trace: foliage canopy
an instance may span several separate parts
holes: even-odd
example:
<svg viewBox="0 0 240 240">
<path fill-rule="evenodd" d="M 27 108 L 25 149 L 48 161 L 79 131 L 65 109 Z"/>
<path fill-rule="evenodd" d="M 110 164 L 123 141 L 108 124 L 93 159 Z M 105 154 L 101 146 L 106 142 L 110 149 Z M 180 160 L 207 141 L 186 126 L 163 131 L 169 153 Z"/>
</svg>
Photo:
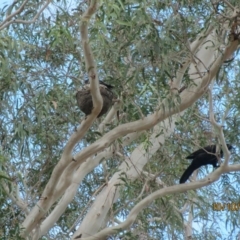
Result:
<svg viewBox="0 0 240 240">
<path fill-rule="evenodd" d="M 219 39 L 209 47 L 209 52 L 230 40 L 233 23 L 239 34 L 239 15 L 231 18 L 231 6 L 237 7 L 238 1 L 154 1 L 121 0 L 115 1 L 46 1 L 20 0 L 0 8 L 0 177 L 1 192 L 0 203 L 0 239 L 25 239 L 21 233 L 22 224 L 35 205 L 44 198 L 43 192 L 57 164 L 65 157 L 63 153 L 71 137 L 78 132 L 86 118 L 77 107 L 75 93 L 82 85 L 87 74 L 91 77 L 91 69 L 87 66 L 79 28 L 82 17 L 89 7 L 87 2 L 98 3 L 97 11 L 87 22 L 88 35 L 99 79 L 115 86 L 114 91 L 120 102 L 119 117 L 115 114 L 113 120 L 104 125 L 104 130 L 99 129 L 100 122 L 104 119 L 96 120 L 82 138 L 76 143 L 71 151 L 71 156 L 76 156 L 97 141 L 102 144 L 101 139 L 118 126 L 143 119 L 161 110 L 163 115 L 174 109 L 182 114 L 176 118 L 172 113 L 164 123 L 175 126 L 154 154 L 149 150 L 153 148 L 152 134 L 156 133 L 155 137 L 164 136 L 165 127 L 156 132 L 153 127 L 130 132 L 116 139 L 109 137 L 105 144 L 105 150 L 93 153 L 89 161 L 89 170 L 85 167 L 82 171 L 82 178 L 73 199 L 69 201 L 65 210 L 46 232 L 36 237 L 37 228 L 29 232 L 28 239 L 69 239 L 76 231 L 108 185 L 119 172 L 119 182 L 113 186 L 118 187 L 110 203 L 98 203 L 110 206 L 103 221 L 98 228 L 92 222 L 93 234 L 105 228 L 114 226 L 126 220 L 134 206 L 155 191 L 179 184 L 179 178 L 189 164 L 185 157 L 198 148 L 211 144 L 222 143 L 220 135 L 210 118 L 209 98 L 206 92 L 191 106 L 182 111 L 181 107 L 184 91 L 197 86 L 197 80 L 186 71 L 182 73 L 181 84 L 176 94 L 173 90 L 173 84 L 181 69 L 187 61 L 194 63 L 195 54 L 191 50 L 190 44 L 207 36 L 207 30 L 212 27 L 216 30 Z M 149 202 L 148 206 L 139 213 L 133 224 L 112 236 L 108 239 L 139 239 L 145 235 L 149 239 L 184 239 L 190 233 L 193 239 L 224 239 L 238 236 L 240 207 L 236 210 L 214 211 L 213 203 L 240 203 L 239 194 L 239 173 L 238 158 L 240 138 L 240 120 L 239 116 L 240 104 L 240 63 L 237 49 L 221 66 L 216 72 L 212 90 L 213 104 L 213 111 L 216 121 L 223 126 L 225 141 L 234 145 L 235 149 L 230 158 L 230 165 L 236 164 L 235 171 L 224 173 L 218 181 L 201 188 L 163 196 Z M 123 162 L 131 165 L 131 156 L 140 145 L 142 152 L 138 157 L 145 156 L 148 160 L 143 169 L 138 171 L 137 177 L 133 177 L 126 172 L 120 172 Z M 69 184 L 62 189 L 41 220 L 40 225 L 56 208 Z M 198 172 L 198 178 L 204 178 L 213 169 L 203 167 Z M 7 21 L 5 20 L 19 9 L 22 10 Z M 227 20 L 226 33 L 222 35 L 223 27 Z M 78 170 L 78 166 L 72 171 L 72 175 Z M 210 72 L 211 64 L 206 72 Z M 24 9 L 19 8 L 24 3 Z"/>
</svg>

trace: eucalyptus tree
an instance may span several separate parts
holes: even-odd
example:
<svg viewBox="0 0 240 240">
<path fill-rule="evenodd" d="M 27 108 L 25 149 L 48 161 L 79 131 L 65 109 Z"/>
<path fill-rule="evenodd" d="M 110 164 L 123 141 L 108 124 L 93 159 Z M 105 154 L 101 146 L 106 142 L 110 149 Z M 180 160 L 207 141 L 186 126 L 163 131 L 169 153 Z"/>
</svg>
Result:
<svg viewBox="0 0 240 240">
<path fill-rule="evenodd" d="M 0 29 L 1 96 L 0 121 L 1 196 L 0 221 L 2 239 L 187 239 L 221 239 L 228 236 L 237 236 L 239 225 L 239 206 L 238 188 L 240 165 L 237 158 L 239 139 L 239 59 L 238 55 L 240 26 L 238 1 L 184 1 L 180 2 L 164 1 L 96 1 L 37 1 L 25 0 L 2 6 Z M 211 144 L 216 144 L 223 149 L 224 159 L 219 169 L 203 168 L 196 171 L 189 182 L 179 185 L 179 178 L 190 163 L 185 158 L 190 153 Z M 86 74 L 89 79 L 93 106 L 91 114 L 86 116 L 78 109 L 75 97 L 77 90 L 82 87 Z M 97 119 L 103 105 L 99 87 L 99 79 L 114 86 L 115 101 L 107 114 Z M 225 143 L 232 144 L 235 148 L 231 155 Z"/>
</svg>

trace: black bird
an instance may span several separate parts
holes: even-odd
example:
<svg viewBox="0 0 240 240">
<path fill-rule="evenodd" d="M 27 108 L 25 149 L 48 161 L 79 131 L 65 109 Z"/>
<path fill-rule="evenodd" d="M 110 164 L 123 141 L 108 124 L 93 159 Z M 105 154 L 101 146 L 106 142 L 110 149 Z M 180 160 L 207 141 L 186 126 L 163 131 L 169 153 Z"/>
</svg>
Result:
<svg viewBox="0 0 240 240">
<path fill-rule="evenodd" d="M 83 89 L 78 90 L 76 94 L 77 103 L 80 109 L 87 115 L 91 114 L 93 108 L 92 97 L 90 90 L 90 84 L 88 79 L 84 81 L 85 85 L 81 88 Z M 98 116 L 97 115 L 98 118 L 107 112 L 112 105 L 113 104 L 113 100 L 115 96 L 111 90 L 114 87 L 111 85 L 107 84 L 102 81 L 99 81 L 99 86 L 100 92 L 102 96 L 103 100 L 103 104 L 102 109 Z"/>
<path fill-rule="evenodd" d="M 210 164 L 211 165 L 216 168 L 216 167 L 220 167 L 216 164 L 218 163 L 218 159 L 216 155 L 216 145 L 209 145 L 194 152 L 185 158 L 188 159 L 193 159 L 191 164 L 190 165 L 185 171 L 181 177 L 180 180 L 180 184 L 185 183 L 194 171 L 202 166 Z M 226 144 L 228 148 L 228 150 L 231 150 L 233 148 L 230 144 Z M 223 156 L 223 152 L 221 148 L 220 153 L 220 157 L 222 158 Z"/>
</svg>

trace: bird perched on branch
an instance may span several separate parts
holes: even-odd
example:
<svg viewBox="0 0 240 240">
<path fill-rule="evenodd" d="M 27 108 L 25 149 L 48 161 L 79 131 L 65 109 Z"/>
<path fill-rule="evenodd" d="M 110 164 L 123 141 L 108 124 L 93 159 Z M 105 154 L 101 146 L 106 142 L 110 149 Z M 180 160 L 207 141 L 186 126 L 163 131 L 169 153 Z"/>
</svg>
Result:
<svg viewBox="0 0 240 240">
<path fill-rule="evenodd" d="M 218 161 L 218 153 L 216 153 L 216 145 L 209 145 L 194 152 L 185 158 L 188 159 L 193 159 L 191 164 L 190 165 L 185 171 L 181 177 L 180 180 L 180 184 L 185 183 L 194 171 L 202 166 L 207 165 L 211 165 L 216 168 L 217 167 L 219 167 L 219 165 L 217 165 Z M 219 156 L 221 159 L 223 156 L 223 152 L 221 148 Z M 229 144 L 226 144 L 228 148 L 228 150 L 231 150 L 232 148 L 233 147 Z"/>
<path fill-rule="evenodd" d="M 87 117 L 87 115 L 91 114 L 93 108 L 92 97 L 90 89 L 90 84 L 89 80 L 85 80 L 84 82 L 85 84 L 84 85 L 76 94 L 77 103 L 81 111 L 85 113 Z M 111 85 L 107 84 L 102 81 L 99 81 L 99 86 L 101 95 L 103 99 L 103 105 L 101 111 L 97 117 L 98 118 L 107 112 L 112 105 L 114 96 L 113 92 L 110 90 L 113 88 L 115 88 Z"/>
</svg>

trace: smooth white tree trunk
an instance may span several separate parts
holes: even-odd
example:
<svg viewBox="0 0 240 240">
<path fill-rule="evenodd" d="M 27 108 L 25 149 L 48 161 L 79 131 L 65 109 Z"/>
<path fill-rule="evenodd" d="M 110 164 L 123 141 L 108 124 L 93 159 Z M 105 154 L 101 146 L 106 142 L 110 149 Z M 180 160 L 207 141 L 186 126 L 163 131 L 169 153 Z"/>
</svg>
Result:
<svg viewBox="0 0 240 240">
<path fill-rule="evenodd" d="M 168 119 L 158 125 L 154 127 L 153 132 L 149 140 L 149 147 L 146 152 L 144 144 L 140 144 L 132 153 L 130 157 L 126 158 L 124 162 L 120 165 L 117 172 L 113 176 L 106 186 L 98 196 L 95 200 L 90 210 L 84 219 L 79 228 L 74 234 L 73 239 L 80 234 L 84 237 L 90 236 L 98 231 L 102 226 L 109 210 L 112 205 L 119 197 L 119 192 L 120 188 L 119 185 L 123 184 L 122 177 L 126 176 L 121 174 L 126 173 L 127 178 L 133 181 L 139 177 L 143 169 L 146 164 L 159 149 L 164 143 L 165 139 L 173 133 L 175 126 L 175 122 L 180 116 L 176 115 L 172 118 L 172 122 Z M 160 134 L 161 130 L 164 133 Z M 158 161 L 161 161 L 160 157 Z"/>
</svg>

